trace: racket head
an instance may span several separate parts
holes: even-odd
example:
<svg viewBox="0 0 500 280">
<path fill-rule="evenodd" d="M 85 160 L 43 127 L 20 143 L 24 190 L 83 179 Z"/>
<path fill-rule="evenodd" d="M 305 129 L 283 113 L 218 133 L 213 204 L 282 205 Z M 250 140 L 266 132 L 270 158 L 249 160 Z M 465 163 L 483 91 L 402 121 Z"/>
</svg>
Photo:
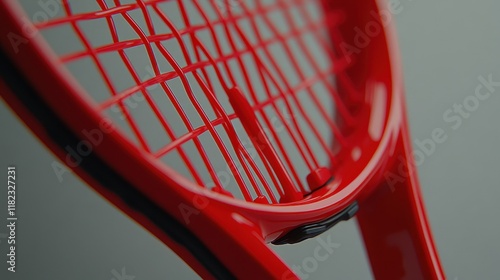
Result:
<svg viewBox="0 0 500 280">
<path fill-rule="evenodd" d="M 331 143 L 332 149 L 336 149 L 335 156 L 337 163 L 325 162 L 333 178 L 324 186 L 313 192 L 301 192 L 304 197 L 292 202 L 265 204 L 233 198 L 218 191 L 213 191 L 186 178 L 177 171 L 155 158 L 142 147 L 134 143 L 101 110 L 102 103 L 96 102 L 75 77 L 61 63 L 76 54 L 67 54 L 63 57 L 54 53 L 54 46 L 48 45 L 39 31 L 45 28 L 72 23 L 67 17 L 56 18 L 36 25 L 31 24 L 18 4 L 7 1 L 3 3 L 6 16 L 10 19 L 2 30 L 3 36 L 2 46 L 35 86 L 42 97 L 56 113 L 73 131 L 84 139 L 93 128 L 104 132 L 105 136 L 102 144 L 92 146 L 93 151 L 126 177 L 135 182 L 145 182 L 144 174 L 154 174 L 155 184 L 144 184 L 141 190 L 160 204 L 170 204 L 166 194 L 172 192 L 188 201 L 195 197 L 202 197 L 212 204 L 231 209 L 260 224 L 264 237 L 269 241 L 301 224 L 325 219 L 339 212 L 358 200 L 362 200 L 377 184 L 391 159 L 395 156 L 395 136 L 400 134 L 405 123 L 402 111 L 402 88 L 399 65 L 395 44 L 390 33 L 391 25 L 376 17 L 379 4 L 374 1 L 366 1 L 367 12 L 358 11 L 354 13 L 355 7 L 342 1 L 327 4 L 317 2 L 318 7 L 323 8 L 324 15 L 331 15 L 337 22 L 334 29 L 328 30 L 333 45 L 331 51 L 337 55 L 336 63 L 341 64 L 347 59 L 350 64 L 338 76 L 336 87 L 342 104 L 352 115 L 349 121 L 337 109 L 336 125 L 344 134 L 345 147 L 339 148 L 337 143 Z M 357 27 L 375 25 L 380 29 L 366 46 L 356 45 Z M 107 8 L 111 10 L 116 9 L 141 10 L 140 4 L 126 4 Z M 74 14 L 72 18 L 98 17 L 97 13 Z M 333 41 L 340 36 L 350 38 L 340 42 Z M 338 48 L 347 42 L 353 49 Z M 224 18 L 237 17 L 229 12 Z M 71 164 L 76 159 L 64 159 Z M 18 41 L 28 37 L 30 42 Z M 63 6 L 70 4 L 63 0 Z M 15 53 L 21 50 L 21 56 Z"/>
</svg>

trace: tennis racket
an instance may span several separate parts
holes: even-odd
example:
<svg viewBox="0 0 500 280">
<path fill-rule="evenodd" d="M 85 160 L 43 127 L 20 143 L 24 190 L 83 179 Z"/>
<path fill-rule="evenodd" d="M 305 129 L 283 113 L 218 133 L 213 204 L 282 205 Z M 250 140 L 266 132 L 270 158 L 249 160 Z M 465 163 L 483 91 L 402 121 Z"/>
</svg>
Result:
<svg viewBox="0 0 500 280">
<path fill-rule="evenodd" d="M 414 165 L 407 123 L 400 64 L 389 7 L 385 1 L 233 0 L 41 1 L 37 10 L 27 10 L 28 2 L 0 1 L 1 95 L 5 101 L 50 149 L 91 187 L 170 247 L 203 278 L 230 279 L 294 279 L 298 277 L 266 244 L 292 244 L 319 235 L 341 221 L 357 217 L 374 276 L 378 279 L 444 279 L 425 213 Z"/>
</svg>

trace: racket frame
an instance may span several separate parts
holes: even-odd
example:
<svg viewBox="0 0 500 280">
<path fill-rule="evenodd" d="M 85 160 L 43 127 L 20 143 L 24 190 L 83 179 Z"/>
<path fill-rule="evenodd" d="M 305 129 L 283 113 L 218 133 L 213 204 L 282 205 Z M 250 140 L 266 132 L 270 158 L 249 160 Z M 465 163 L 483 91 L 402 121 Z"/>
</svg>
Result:
<svg viewBox="0 0 500 280">
<path fill-rule="evenodd" d="M 385 77 L 391 81 L 391 97 L 385 131 L 371 160 L 363 170 L 344 171 L 358 178 L 340 192 L 320 195 L 327 198 L 305 205 L 281 206 L 282 210 L 278 213 L 272 205 L 242 204 L 236 200 L 201 189 L 163 165 L 144 157 L 139 149 L 123 139 L 122 135 L 96 114 L 79 85 L 68 73 L 57 67 L 57 60 L 39 34 L 32 35 L 25 33 L 26 22 L 22 21 L 23 13 L 13 1 L 1 1 L 0 13 L 3 23 L 0 27 L 0 46 L 35 93 L 71 133 L 82 142 L 85 138 L 84 131 L 109 127 L 102 142 L 92 148 L 92 154 L 157 207 L 159 212 L 169 216 L 193 235 L 231 275 L 240 278 L 270 278 L 291 279 L 295 276 L 282 260 L 267 247 L 265 243 L 294 228 L 296 224 L 289 225 L 291 216 L 298 220 L 322 220 L 331 217 L 356 201 L 360 202 L 360 210 L 357 217 L 375 277 L 379 279 L 396 279 L 401 276 L 409 275 L 416 279 L 444 279 L 444 275 L 433 243 L 420 192 L 418 178 L 411 155 L 411 143 L 407 121 L 399 57 L 392 25 L 388 26 L 381 39 L 386 41 L 391 65 L 391 77 Z M 131 201 L 125 201 L 108 186 L 97 180 L 79 165 L 71 168 L 100 194 L 156 236 L 173 250 L 204 278 L 210 278 L 223 272 L 196 257 L 194 253 L 184 247 L 149 217 L 138 211 Z M 0 84 L 2 97 L 41 140 L 61 161 L 66 161 L 67 154 L 45 123 L 22 102 L 10 81 L 3 80 Z M 398 163 L 402 158 L 405 165 L 404 171 L 410 174 L 403 183 L 393 190 L 382 178 L 389 171 L 400 172 Z M 16 53 L 9 39 L 9 34 L 21 35 L 29 41 L 19 46 L 20 52 Z M 359 7 L 347 1 L 340 1 L 338 8 L 353 12 Z M 367 1 L 374 10 L 386 7 L 381 1 Z M 186 207 L 193 210 L 187 221 L 181 207 Z M 262 217 L 266 217 L 267 227 L 263 227 L 257 223 Z M 356 81 L 356 70 L 352 70 L 351 77 Z M 169 188 L 158 187 L 166 184 Z M 344 30 L 348 37 L 350 31 Z"/>
</svg>

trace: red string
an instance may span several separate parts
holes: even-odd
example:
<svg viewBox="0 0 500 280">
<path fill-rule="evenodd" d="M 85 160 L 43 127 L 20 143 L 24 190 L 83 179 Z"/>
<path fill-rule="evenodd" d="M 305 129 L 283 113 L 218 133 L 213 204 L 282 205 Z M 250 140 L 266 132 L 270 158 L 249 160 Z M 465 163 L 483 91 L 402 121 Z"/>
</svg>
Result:
<svg viewBox="0 0 500 280">
<path fill-rule="evenodd" d="M 341 15 L 329 14 L 328 19 L 322 14 L 312 15 L 308 5 L 321 10 L 321 1 L 286 0 L 265 4 L 262 0 L 246 3 L 240 0 L 233 6 L 226 0 L 210 0 L 202 6 L 199 1 L 185 0 L 138 0 L 134 3 L 124 4 L 114 0 L 114 7 L 109 7 L 105 0 L 97 0 L 99 10 L 88 12 L 73 11 L 68 0 L 63 0 L 65 15 L 37 25 L 38 29 L 48 29 L 66 25 L 70 25 L 85 48 L 59 56 L 63 63 L 71 63 L 90 58 L 112 96 L 98 104 L 96 109 L 103 112 L 115 105 L 123 112 L 125 120 L 144 151 L 159 159 L 176 151 L 194 181 L 202 187 L 211 181 L 217 186 L 228 188 L 237 186 L 245 200 L 251 201 L 264 194 L 271 203 L 276 203 L 288 193 L 277 180 L 276 167 L 271 165 L 265 152 L 243 144 L 251 136 L 234 125 L 242 123 L 231 107 L 227 105 L 227 91 L 239 86 L 249 102 L 255 120 L 259 120 L 275 150 L 296 191 L 306 192 L 305 175 L 325 164 L 335 164 L 335 153 L 331 146 L 333 137 L 341 148 L 347 146 L 346 140 L 328 109 L 333 106 L 346 124 L 352 124 L 353 117 L 335 88 L 335 80 L 354 96 L 358 94 L 343 71 L 348 65 L 347 60 L 336 56 L 331 44 L 321 34 L 341 23 Z M 170 140 L 167 144 L 155 150 L 150 147 L 151 139 L 142 130 L 130 108 L 124 102 L 135 94 L 140 94 Z M 106 53 L 117 53 L 135 85 L 119 91 L 100 56 Z M 109 30 L 111 42 L 98 46 L 92 46 L 89 35 L 82 30 L 81 23 L 104 18 L 106 23 L 101 27 Z M 138 70 L 143 69 L 128 57 L 126 51 L 138 47 L 144 48 L 155 77 L 142 80 Z M 180 119 L 180 124 L 168 119 L 161 106 L 146 88 L 158 84 L 164 96 Z M 223 186 L 218 174 L 216 159 L 209 157 L 215 149 L 227 165 L 231 180 L 228 186 Z M 122 17 L 138 37 L 133 39 L 120 39 L 116 17 Z M 324 126 L 329 128 L 331 135 L 326 136 L 312 117 L 312 111 L 320 116 Z M 165 46 L 165 42 L 175 42 L 182 54 L 182 59 Z M 287 59 L 282 61 L 273 55 L 272 47 L 277 47 Z M 179 81 L 183 88 L 181 92 L 172 90 L 170 81 Z M 181 96 L 187 98 L 194 110 L 187 110 L 180 101 Z M 165 60 L 172 71 L 161 72 L 160 65 Z M 298 95 L 311 101 L 313 108 L 305 107 Z M 286 30 L 282 30 L 275 22 L 278 13 Z M 186 129 L 180 136 L 175 133 L 174 128 L 181 125 Z M 285 131 L 278 131 L 273 117 L 277 117 Z M 298 80 L 293 80 L 285 74 L 284 69 L 294 73 Z M 316 43 L 321 53 L 316 53 L 308 46 Z M 173 13 L 181 17 L 182 23 L 172 21 Z M 328 91 L 318 92 L 313 89 L 318 84 Z M 208 101 L 209 107 L 203 105 L 199 96 L 204 96 Z M 312 149 L 311 142 L 319 143 L 319 150 Z M 169 31 L 158 31 L 159 22 Z M 201 119 L 202 125 L 194 125 L 193 119 Z M 328 162 L 320 162 L 320 155 L 328 157 Z M 271 36 L 265 39 L 262 25 Z M 308 42 L 305 35 L 311 35 L 315 42 Z M 304 61 L 313 72 L 304 71 Z M 212 143 L 200 140 L 208 135 Z M 194 150 L 186 148 L 188 143 L 194 144 Z M 291 46 L 291 41 L 295 42 L 299 52 Z M 256 156 L 252 156 L 251 149 L 255 151 Z M 214 117 L 209 117 L 209 112 L 213 112 Z M 194 17 L 193 12 L 197 13 L 199 18 Z M 319 63 L 318 56 L 324 60 Z M 195 165 L 198 158 L 202 161 Z"/>
</svg>

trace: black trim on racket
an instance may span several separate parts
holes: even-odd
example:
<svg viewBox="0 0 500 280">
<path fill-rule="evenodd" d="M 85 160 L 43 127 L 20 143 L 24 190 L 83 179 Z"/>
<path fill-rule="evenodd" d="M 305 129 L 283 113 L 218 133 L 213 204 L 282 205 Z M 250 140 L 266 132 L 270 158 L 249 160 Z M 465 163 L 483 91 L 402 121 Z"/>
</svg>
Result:
<svg viewBox="0 0 500 280">
<path fill-rule="evenodd" d="M 200 240 L 183 225 L 139 191 L 108 165 L 92 151 L 81 163 L 80 167 L 104 187 L 118 196 L 132 209 L 141 213 L 146 217 L 174 241 L 184 247 L 217 279 L 235 279 L 234 275 L 226 268 Z M 81 140 L 57 116 L 37 93 L 32 86 L 3 51 L 0 51 L 0 74 L 8 86 L 25 107 L 31 112 L 43 126 L 50 139 L 63 150 L 67 145 L 74 148 Z"/>
<path fill-rule="evenodd" d="M 328 218 L 318 222 L 313 223 L 300 226 L 288 232 L 284 235 L 271 242 L 275 245 L 292 244 L 298 243 L 304 240 L 317 236 L 326 231 L 338 223 L 342 221 L 347 221 L 355 215 L 359 208 L 356 201 L 350 205 L 340 212 Z"/>
</svg>

